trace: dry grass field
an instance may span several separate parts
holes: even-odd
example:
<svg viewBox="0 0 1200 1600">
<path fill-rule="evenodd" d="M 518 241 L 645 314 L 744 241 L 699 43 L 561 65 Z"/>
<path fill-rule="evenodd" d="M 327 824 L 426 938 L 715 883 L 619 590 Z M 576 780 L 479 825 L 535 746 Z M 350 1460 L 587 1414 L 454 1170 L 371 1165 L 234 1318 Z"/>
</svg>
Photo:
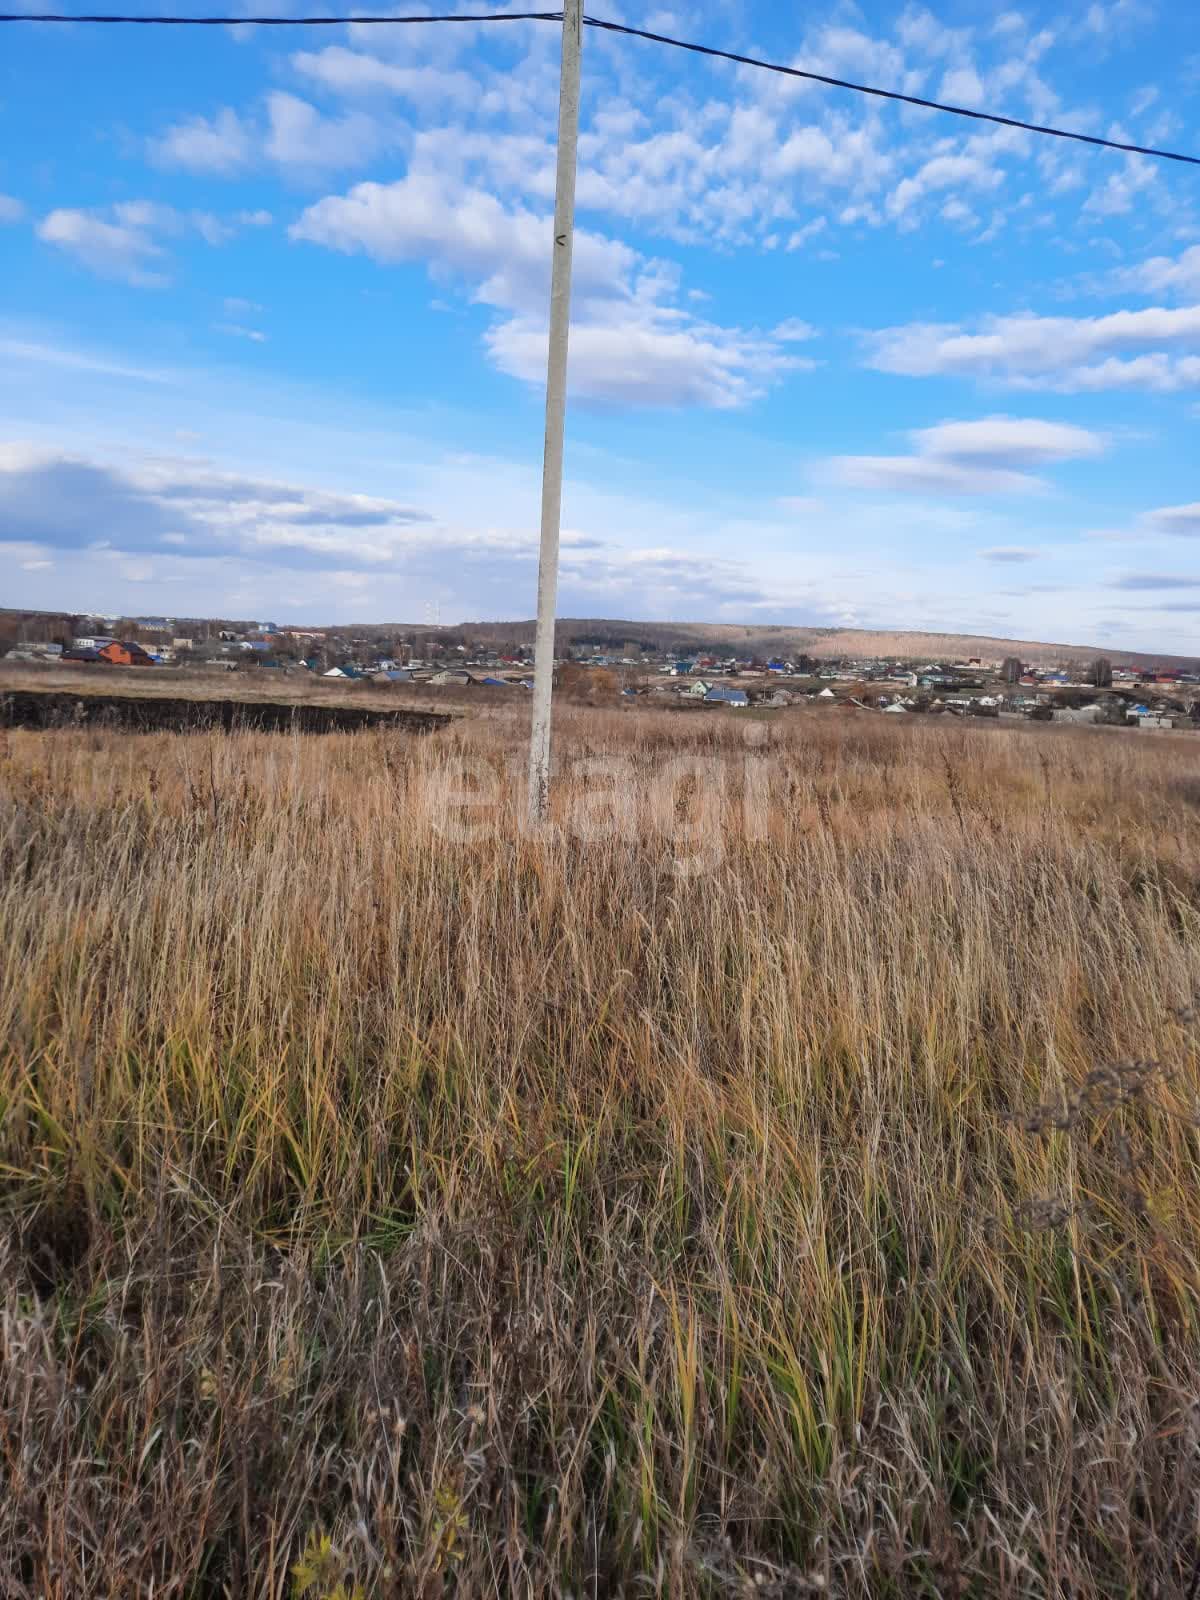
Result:
<svg viewBox="0 0 1200 1600">
<path fill-rule="evenodd" d="M 802 717 L 775 724 L 568 708 L 560 720 L 559 826 L 542 838 L 522 830 L 519 791 L 488 774 L 521 757 L 519 713 L 463 720 L 433 737 L 10 733 L 0 751 L 0 1597 L 373 1600 L 414 1596 L 1189 1596 L 1196 1588 L 1200 1483 L 1200 1042 L 1191 1011 L 1200 982 L 1200 778 L 1191 742 L 1120 734 Z"/>
<path fill-rule="evenodd" d="M 0 695 L 13 690 L 66 692 L 83 697 L 95 694 L 204 700 L 266 701 L 358 706 L 385 711 L 404 706 L 427 709 L 445 709 L 463 698 L 462 691 L 431 688 L 421 684 L 387 686 L 366 680 L 350 681 L 323 678 L 300 668 L 283 671 L 251 668 L 230 672 L 186 667 L 163 669 L 114 668 L 71 665 L 57 667 L 0 661 Z"/>
</svg>

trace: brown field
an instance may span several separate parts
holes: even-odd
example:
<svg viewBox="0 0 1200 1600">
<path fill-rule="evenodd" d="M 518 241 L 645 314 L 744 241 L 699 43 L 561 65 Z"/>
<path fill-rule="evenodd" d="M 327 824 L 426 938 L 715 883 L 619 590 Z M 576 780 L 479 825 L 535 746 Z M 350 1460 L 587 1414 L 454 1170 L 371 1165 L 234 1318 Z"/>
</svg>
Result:
<svg viewBox="0 0 1200 1600">
<path fill-rule="evenodd" d="M 362 706 L 390 711 L 400 706 L 447 710 L 461 691 L 406 685 L 377 685 L 365 680 L 336 680 L 314 675 L 301 668 L 285 671 L 249 668 L 232 672 L 194 668 L 144 668 L 79 665 L 50 666 L 38 664 L 0 662 L 0 694 L 14 690 L 38 690 L 86 695 L 161 696 L 201 700 L 268 700 L 274 702 L 305 701 L 320 704 Z"/>
<path fill-rule="evenodd" d="M 1192 1008 L 1200 983 L 1200 779 L 1191 742 L 1114 734 L 802 716 L 773 723 L 568 708 L 559 719 L 558 827 L 536 839 L 520 828 L 520 791 L 487 775 L 521 759 L 520 714 L 501 710 L 432 736 L 140 735 L 86 730 L 0 734 L 0 1596 L 384 1599 L 414 1596 L 1188 1596 L 1200 1564 L 1199 1052 Z M 622 808 L 605 822 L 611 776 Z"/>
</svg>

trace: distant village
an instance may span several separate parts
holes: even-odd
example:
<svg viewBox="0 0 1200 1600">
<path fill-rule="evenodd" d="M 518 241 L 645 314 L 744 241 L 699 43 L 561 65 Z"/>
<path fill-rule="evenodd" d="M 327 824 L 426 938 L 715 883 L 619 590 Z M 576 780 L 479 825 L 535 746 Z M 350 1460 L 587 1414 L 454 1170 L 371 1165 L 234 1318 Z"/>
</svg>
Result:
<svg viewBox="0 0 1200 1600">
<path fill-rule="evenodd" d="M 561 685 L 586 689 L 594 697 L 645 701 L 687 709 L 776 710 L 804 703 L 892 715 L 940 715 L 1006 718 L 1200 732 L 1200 666 L 1138 666 L 1102 658 L 1037 665 L 1019 658 L 947 660 L 772 658 L 648 647 L 629 640 L 618 650 L 597 648 L 596 640 L 571 643 L 555 666 Z M 60 619 L 37 638 L 37 623 L 25 619 L 4 651 L 5 661 L 99 672 L 119 668 L 298 675 L 386 688 L 407 684 L 435 690 L 527 692 L 532 686 L 532 648 L 522 645 L 499 647 L 472 640 L 467 629 L 416 629 L 401 637 L 336 629 L 313 631 L 263 621 L 247 624 L 183 624 L 172 618 L 77 617 Z"/>
</svg>

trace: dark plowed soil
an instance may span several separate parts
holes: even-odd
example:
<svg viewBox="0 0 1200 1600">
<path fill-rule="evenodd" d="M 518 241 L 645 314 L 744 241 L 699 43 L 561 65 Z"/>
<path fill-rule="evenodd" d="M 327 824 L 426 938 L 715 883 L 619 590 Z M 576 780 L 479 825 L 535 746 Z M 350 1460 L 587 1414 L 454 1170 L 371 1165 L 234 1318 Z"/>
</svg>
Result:
<svg viewBox="0 0 1200 1600">
<path fill-rule="evenodd" d="M 364 708 L 313 704 L 90 694 L 84 695 L 47 691 L 12 691 L 0 694 L 0 726 L 39 729 L 95 725 L 143 730 L 203 731 L 208 729 L 325 733 L 388 727 L 419 733 L 430 732 L 450 722 L 447 714 L 404 709 L 392 711 Z"/>
</svg>

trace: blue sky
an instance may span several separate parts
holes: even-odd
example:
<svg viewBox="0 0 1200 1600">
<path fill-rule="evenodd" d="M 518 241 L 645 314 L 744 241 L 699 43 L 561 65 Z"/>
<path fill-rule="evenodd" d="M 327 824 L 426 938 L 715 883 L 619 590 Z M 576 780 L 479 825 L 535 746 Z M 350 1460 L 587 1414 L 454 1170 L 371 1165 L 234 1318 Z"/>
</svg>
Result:
<svg viewBox="0 0 1200 1600">
<path fill-rule="evenodd" d="M 964 630 L 1200 654 L 1200 172 L 890 105 L 592 31 L 587 32 L 560 614 Z M 184 30 L 6 27 L 0 59 L 0 597 L 5 604 L 167 614 L 279 615 L 298 622 L 533 615 L 559 33 L 552 24 L 478 27 Z M 1200 39 L 1187 7 L 1156 0 L 799 5 L 791 0 L 704 0 L 674 8 L 594 0 L 596 14 L 890 87 L 1126 139 L 1200 151 Z"/>
</svg>

